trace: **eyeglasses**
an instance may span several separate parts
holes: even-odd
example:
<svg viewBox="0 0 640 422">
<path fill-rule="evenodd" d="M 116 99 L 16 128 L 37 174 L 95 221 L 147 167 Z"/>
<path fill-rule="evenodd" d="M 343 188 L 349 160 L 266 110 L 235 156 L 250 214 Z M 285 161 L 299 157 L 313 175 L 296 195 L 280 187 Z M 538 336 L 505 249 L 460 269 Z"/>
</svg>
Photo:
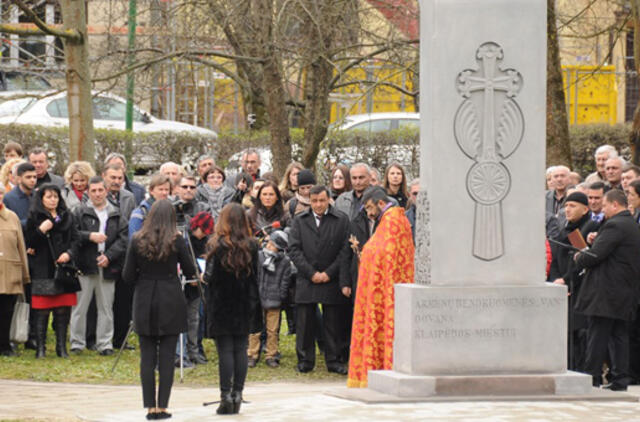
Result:
<svg viewBox="0 0 640 422">
<path fill-rule="evenodd" d="M 182 189 L 186 189 L 195 190 L 196 188 L 196 186 L 190 185 L 184 185 L 180 186 Z"/>
</svg>

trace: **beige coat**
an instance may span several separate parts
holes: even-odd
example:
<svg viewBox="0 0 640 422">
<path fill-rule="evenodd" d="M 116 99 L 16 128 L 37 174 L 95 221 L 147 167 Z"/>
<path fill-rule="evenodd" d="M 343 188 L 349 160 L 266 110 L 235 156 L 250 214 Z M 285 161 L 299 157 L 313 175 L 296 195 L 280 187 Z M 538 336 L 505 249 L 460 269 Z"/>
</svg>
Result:
<svg viewBox="0 0 640 422">
<path fill-rule="evenodd" d="M 3 206 L 0 210 L 0 294 L 24 294 L 24 289 L 23 285 L 30 282 L 27 258 L 23 233 L 19 219 L 15 213 Z"/>
</svg>

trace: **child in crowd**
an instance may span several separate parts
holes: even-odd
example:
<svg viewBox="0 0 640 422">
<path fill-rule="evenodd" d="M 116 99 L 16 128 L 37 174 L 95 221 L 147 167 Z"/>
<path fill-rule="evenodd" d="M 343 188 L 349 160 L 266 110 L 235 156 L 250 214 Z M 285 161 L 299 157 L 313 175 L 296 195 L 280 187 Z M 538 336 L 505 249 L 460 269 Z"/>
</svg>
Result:
<svg viewBox="0 0 640 422">
<path fill-rule="evenodd" d="M 265 363 L 270 367 L 274 368 L 279 366 L 278 351 L 281 305 L 286 300 L 291 276 L 292 263 L 285 253 L 288 243 L 288 236 L 283 230 L 275 230 L 269 234 L 266 246 L 259 252 L 258 275 L 258 284 L 260 299 L 263 311 L 266 334 Z M 248 367 L 255 367 L 259 357 L 261 332 L 249 335 L 248 360 Z"/>
</svg>

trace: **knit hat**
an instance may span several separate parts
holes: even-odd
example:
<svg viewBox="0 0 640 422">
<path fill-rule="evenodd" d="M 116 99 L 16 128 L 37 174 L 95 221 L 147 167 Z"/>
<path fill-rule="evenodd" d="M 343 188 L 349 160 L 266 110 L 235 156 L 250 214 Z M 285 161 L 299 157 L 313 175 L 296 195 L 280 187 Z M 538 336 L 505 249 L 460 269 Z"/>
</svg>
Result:
<svg viewBox="0 0 640 422">
<path fill-rule="evenodd" d="M 190 227 L 191 231 L 195 231 L 198 227 L 202 230 L 205 235 L 212 235 L 214 228 L 214 220 L 212 216 L 208 213 L 204 211 L 201 211 L 192 218 L 190 222 Z"/>
<path fill-rule="evenodd" d="M 567 196 L 565 202 L 575 202 L 580 203 L 588 207 L 588 198 L 584 193 L 577 191 L 576 191 Z"/>
<path fill-rule="evenodd" d="M 280 230 L 273 230 L 269 235 L 269 240 L 274 243 L 275 246 L 281 251 L 287 250 L 288 244 L 288 235 L 284 231 Z"/>
<path fill-rule="evenodd" d="M 298 186 L 311 185 L 315 185 L 316 183 L 315 175 L 311 171 L 307 169 L 304 169 L 299 172 L 297 177 L 298 181 Z"/>
</svg>

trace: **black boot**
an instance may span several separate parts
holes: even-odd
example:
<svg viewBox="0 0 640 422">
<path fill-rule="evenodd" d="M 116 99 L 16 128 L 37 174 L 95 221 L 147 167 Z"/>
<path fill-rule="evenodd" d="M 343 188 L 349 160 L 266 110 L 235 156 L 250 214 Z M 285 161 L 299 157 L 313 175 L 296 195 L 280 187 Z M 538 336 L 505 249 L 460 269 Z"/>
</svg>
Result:
<svg viewBox="0 0 640 422">
<path fill-rule="evenodd" d="M 49 315 L 49 309 L 37 309 L 34 314 L 35 326 L 36 348 L 36 358 L 41 358 L 45 357 L 46 351 L 46 337 Z"/>
<path fill-rule="evenodd" d="M 238 414 L 241 406 L 242 400 L 242 391 L 232 391 L 231 396 L 233 403 L 233 414 Z"/>
<path fill-rule="evenodd" d="M 234 409 L 234 403 L 231 396 L 231 393 L 227 391 L 228 392 L 221 392 L 221 399 L 220 404 L 216 412 L 218 414 L 232 414 Z"/>
<path fill-rule="evenodd" d="M 69 358 L 66 347 L 67 335 L 68 328 L 70 317 L 70 307 L 60 307 L 54 309 L 55 317 L 54 322 L 55 326 L 56 342 L 56 352 L 59 357 L 64 358 Z"/>
</svg>

